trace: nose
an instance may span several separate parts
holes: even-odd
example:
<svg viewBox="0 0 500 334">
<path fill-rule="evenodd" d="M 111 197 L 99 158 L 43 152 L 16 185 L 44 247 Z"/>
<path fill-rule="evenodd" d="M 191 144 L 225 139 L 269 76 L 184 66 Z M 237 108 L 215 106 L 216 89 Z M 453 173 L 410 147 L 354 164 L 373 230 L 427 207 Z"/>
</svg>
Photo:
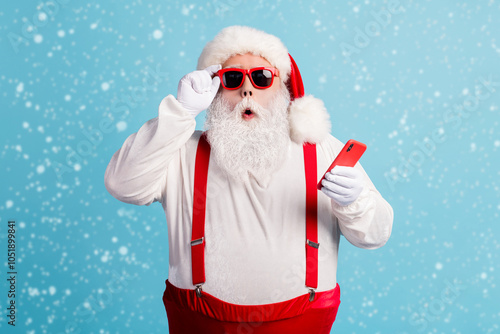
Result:
<svg viewBox="0 0 500 334">
<path fill-rule="evenodd" d="M 240 89 L 240 94 L 242 98 L 253 95 L 253 88 L 254 88 L 252 84 L 248 74 L 246 75 L 245 76 L 244 81 L 242 86 Z"/>
</svg>

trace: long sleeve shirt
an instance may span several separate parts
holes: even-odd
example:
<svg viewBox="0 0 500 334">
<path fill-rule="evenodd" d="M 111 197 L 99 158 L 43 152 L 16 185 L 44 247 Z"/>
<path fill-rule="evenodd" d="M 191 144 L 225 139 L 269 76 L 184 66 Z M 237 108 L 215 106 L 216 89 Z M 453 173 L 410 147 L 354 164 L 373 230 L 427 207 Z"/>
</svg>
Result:
<svg viewBox="0 0 500 334">
<path fill-rule="evenodd" d="M 226 176 L 211 157 L 208 175 L 205 232 L 205 266 L 206 280 L 202 290 L 226 302 L 243 305 L 254 305 L 280 302 L 308 293 L 305 284 L 306 269 L 305 252 L 305 183 L 303 146 L 290 140 L 284 165 L 266 180 L 257 180 L 251 177 L 249 183 L 236 183 Z M 113 156 L 105 172 L 105 185 L 110 194 L 122 202 L 138 205 L 149 205 L 156 201 L 162 204 L 167 219 L 169 252 L 169 281 L 178 288 L 193 289 L 191 267 L 191 246 L 194 170 L 196 150 L 201 131 L 195 131 L 196 121 L 171 94 L 160 102 L 158 116 L 145 123 L 138 131 L 127 138 L 122 146 Z M 390 237 L 393 219 L 393 210 L 376 189 L 361 165 L 354 166 L 364 174 L 364 189 L 354 202 L 346 206 L 340 206 L 322 192 L 318 192 L 318 240 L 320 244 L 318 256 L 318 292 L 335 288 L 339 241 L 342 234 L 352 244 L 360 248 L 373 249 L 383 246 Z M 322 175 L 343 147 L 342 143 L 329 134 L 326 139 L 316 144 L 318 177 Z"/>
</svg>

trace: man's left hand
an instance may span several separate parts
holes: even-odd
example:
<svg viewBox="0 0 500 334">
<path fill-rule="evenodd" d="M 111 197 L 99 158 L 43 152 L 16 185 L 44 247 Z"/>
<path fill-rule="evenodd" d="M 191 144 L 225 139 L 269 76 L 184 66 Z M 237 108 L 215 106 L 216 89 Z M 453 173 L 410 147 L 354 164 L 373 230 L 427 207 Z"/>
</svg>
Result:
<svg viewBox="0 0 500 334">
<path fill-rule="evenodd" d="M 339 166 L 335 166 L 330 172 L 326 173 L 325 178 L 322 182 L 322 186 L 321 191 L 334 200 L 338 204 L 341 206 L 347 206 L 356 200 L 362 191 L 364 186 L 363 179 L 363 174 L 358 170 L 353 167 Z"/>
</svg>

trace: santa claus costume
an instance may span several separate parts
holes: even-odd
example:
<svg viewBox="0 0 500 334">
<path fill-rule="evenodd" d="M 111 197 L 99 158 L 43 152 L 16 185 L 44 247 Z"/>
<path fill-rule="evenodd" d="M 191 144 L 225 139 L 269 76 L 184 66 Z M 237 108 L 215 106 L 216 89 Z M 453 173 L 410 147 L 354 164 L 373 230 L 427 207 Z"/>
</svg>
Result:
<svg viewBox="0 0 500 334">
<path fill-rule="evenodd" d="M 119 200 L 136 205 L 149 205 L 158 200 L 162 205 L 167 219 L 169 251 L 169 275 L 163 297 L 171 333 L 330 333 L 340 302 L 340 289 L 336 279 L 338 247 L 341 234 L 355 246 L 368 249 L 380 248 L 390 237 L 393 218 L 392 208 L 379 193 L 359 163 L 354 168 L 363 174 L 363 189 L 354 202 L 344 207 L 316 189 L 317 182 L 344 145 L 331 135 L 329 116 L 322 101 L 310 95 L 304 96 L 302 81 L 297 66 L 284 45 L 277 37 L 250 27 L 232 26 L 224 29 L 206 45 L 198 61 L 198 71 L 215 64 L 222 64 L 233 55 L 250 53 L 262 57 L 279 70 L 280 80 L 286 83 L 290 93 L 287 121 L 289 126 L 289 134 L 281 165 L 267 175 L 249 175 L 240 183 L 226 173 L 214 156 L 215 147 L 211 147 L 209 131 L 195 131 L 196 120 L 172 94 L 165 97 L 160 104 L 158 116 L 144 124 L 137 133 L 130 135 L 119 150 L 113 155 L 105 173 L 105 185 L 109 192 Z"/>
</svg>

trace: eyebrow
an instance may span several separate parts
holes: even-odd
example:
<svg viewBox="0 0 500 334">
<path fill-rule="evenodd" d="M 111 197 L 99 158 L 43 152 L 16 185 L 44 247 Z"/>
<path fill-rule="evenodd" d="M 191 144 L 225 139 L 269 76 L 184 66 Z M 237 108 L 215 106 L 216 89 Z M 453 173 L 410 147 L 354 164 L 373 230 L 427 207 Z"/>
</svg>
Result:
<svg viewBox="0 0 500 334">
<path fill-rule="evenodd" d="M 223 69 L 228 68 L 243 68 L 243 66 L 239 64 L 235 64 L 233 65 L 228 65 L 224 67 L 223 68 Z M 257 65 L 259 66 L 254 66 L 254 68 L 257 67 L 270 67 L 267 65 Z"/>
<path fill-rule="evenodd" d="M 242 65 L 236 64 L 234 65 L 229 65 L 222 68 L 242 68 Z"/>
</svg>

